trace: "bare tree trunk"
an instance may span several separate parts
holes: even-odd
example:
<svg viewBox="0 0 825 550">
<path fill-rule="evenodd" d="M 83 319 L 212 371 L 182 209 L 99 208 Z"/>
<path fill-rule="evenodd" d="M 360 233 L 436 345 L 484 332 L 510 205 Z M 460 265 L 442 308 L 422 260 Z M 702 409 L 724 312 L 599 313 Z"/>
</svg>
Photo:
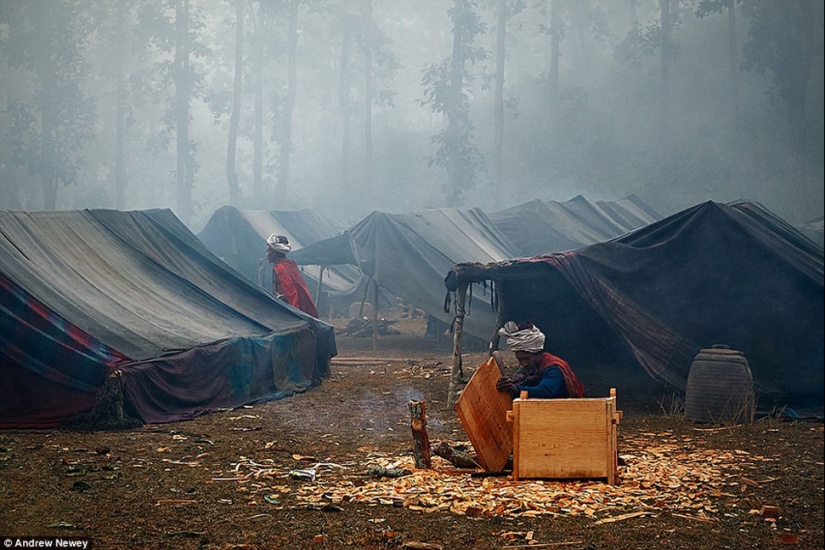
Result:
<svg viewBox="0 0 825 550">
<path fill-rule="evenodd" d="M 288 199 L 289 193 L 289 176 L 292 114 L 296 100 L 297 86 L 297 46 L 298 38 L 297 27 L 298 13 L 301 0 L 290 0 L 288 39 L 288 77 L 287 92 L 284 104 L 280 143 L 279 169 L 277 182 L 276 193 L 281 198 Z"/>
<path fill-rule="evenodd" d="M 236 12 L 235 63 L 234 72 L 233 98 L 227 149 L 227 158 L 226 171 L 229 190 L 230 204 L 237 207 L 240 201 L 240 193 L 236 168 L 236 152 L 241 103 L 243 65 L 243 34 L 244 7 L 243 0 L 235 0 Z"/>
<path fill-rule="evenodd" d="M 189 131 L 189 97 L 190 93 L 189 70 L 189 0 L 176 0 L 175 6 L 176 12 L 176 18 L 175 29 L 176 33 L 175 58 L 175 83 L 176 87 L 175 104 L 176 128 L 176 149 L 177 157 L 176 167 L 177 213 L 180 219 L 186 224 L 190 222 L 192 210 L 192 180 L 190 156 Z"/>
<path fill-rule="evenodd" d="M 728 29 L 729 49 L 730 71 L 730 85 L 731 107 L 735 128 L 739 129 L 739 67 L 737 43 L 736 22 L 735 0 L 727 0 L 728 4 Z"/>
<path fill-rule="evenodd" d="M 455 23 L 454 27 L 453 46 L 451 56 L 450 81 L 446 112 L 448 120 L 447 135 L 446 139 L 448 151 L 447 156 L 447 169 L 450 188 L 447 194 L 447 206 L 458 206 L 462 190 L 463 167 L 459 161 L 460 157 L 458 139 L 462 105 L 462 93 L 464 70 L 465 65 L 463 56 L 461 54 L 461 42 L 459 25 Z M 457 0 L 454 4 L 454 9 L 458 12 L 458 3 Z"/>
<path fill-rule="evenodd" d="M 126 97 L 126 91 L 124 69 L 126 62 L 126 56 L 127 30 L 125 21 L 127 10 L 125 3 L 120 1 L 116 9 L 116 22 L 118 38 L 116 42 L 116 54 L 117 60 L 115 90 L 115 154 L 114 162 L 115 166 L 114 175 L 115 206 L 116 210 L 123 210 L 125 202 L 125 171 L 124 152 Z"/>
<path fill-rule="evenodd" d="M 794 72 L 794 81 L 792 89 L 796 92 L 790 102 L 789 122 L 791 123 L 791 145 L 792 149 L 791 170 L 797 198 L 797 216 L 803 219 L 810 215 L 809 208 L 805 200 L 809 177 L 804 162 L 804 158 L 806 146 L 806 135 L 809 124 L 806 111 L 807 95 L 815 51 L 813 4 L 806 0 L 797 0 L 794 17 L 798 19 L 798 31 L 795 35 L 796 47 L 798 54 L 797 71 Z"/>
<path fill-rule="evenodd" d="M 364 192 L 368 193 L 372 192 L 373 184 L 372 180 L 373 176 L 373 154 L 372 131 L 373 74 L 372 69 L 372 45 L 373 35 L 372 30 L 373 26 L 372 13 L 372 0 L 364 0 L 365 49 L 364 96 L 364 137 L 365 159 Z"/>
<path fill-rule="evenodd" d="M 265 8 L 263 2 L 259 2 L 258 5 L 254 47 L 254 72 L 253 83 L 254 91 L 253 154 L 253 195 L 257 202 L 263 199 L 263 182 L 262 178 L 263 164 L 263 78 L 265 31 Z"/>
<path fill-rule="evenodd" d="M 341 181 L 342 187 L 341 191 L 345 194 L 349 193 L 351 184 L 349 170 L 350 144 L 350 131 L 349 80 L 349 66 L 350 32 L 348 22 L 348 15 L 344 13 L 342 24 L 342 41 L 340 65 L 339 96 L 339 110 L 342 124 L 341 129 Z"/>
<path fill-rule="evenodd" d="M 41 153 L 44 165 L 41 174 L 41 180 L 44 210 L 55 210 L 58 180 L 57 171 L 56 144 L 57 132 L 54 109 L 49 98 L 45 97 L 41 102 Z M 44 89 L 54 90 L 55 85 L 51 79 L 44 77 Z"/>
<path fill-rule="evenodd" d="M 559 73 L 560 53 L 561 24 L 559 12 L 559 4 L 560 0 L 550 0 L 551 24 L 550 28 L 551 42 L 551 56 L 548 77 L 548 102 L 552 112 L 557 112 L 559 99 L 560 77 Z"/>
<path fill-rule="evenodd" d="M 672 34 L 672 27 L 670 15 L 671 0 L 660 0 L 660 5 L 662 36 L 660 53 L 661 57 L 660 96 L 660 113 L 659 117 L 660 133 L 660 144 L 661 150 L 660 161 L 663 169 L 669 156 L 670 110 L 670 65 Z"/>
<path fill-rule="evenodd" d="M 503 186 L 503 164 L 504 126 L 504 91 L 505 69 L 506 39 L 506 27 L 508 16 L 508 9 L 507 0 L 499 0 L 498 5 L 496 43 L 496 63 L 494 109 L 495 126 L 494 179 L 495 190 L 500 191 Z"/>
</svg>

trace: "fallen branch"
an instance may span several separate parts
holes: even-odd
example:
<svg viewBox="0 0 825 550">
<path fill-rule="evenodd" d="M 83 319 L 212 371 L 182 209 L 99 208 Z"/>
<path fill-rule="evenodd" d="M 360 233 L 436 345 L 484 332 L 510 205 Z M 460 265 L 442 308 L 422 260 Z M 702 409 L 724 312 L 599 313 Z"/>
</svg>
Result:
<svg viewBox="0 0 825 550">
<path fill-rule="evenodd" d="M 416 362 L 409 358 L 385 357 L 340 357 L 336 356 L 331 359 L 332 362 Z"/>
<path fill-rule="evenodd" d="M 707 518 L 696 516 L 692 516 L 676 513 L 670 514 L 675 517 L 692 520 L 707 523 L 717 523 L 719 520 L 715 518 Z"/>
<path fill-rule="evenodd" d="M 422 542 L 411 541 L 404 544 L 403 548 L 407 550 L 443 550 L 443 546 L 438 544 Z"/>
<path fill-rule="evenodd" d="M 633 518 L 643 516 L 649 516 L 655 513 L 651 511 L 638 511 L 636 512 L 629 513 L 602 519 L 602 520 L 597 521 L 592 525 L 597 525 L 622 521 Z"/>
<path fill-rule="evenodd" d="M 580 540 L 578 541 L 561 542 L 553 543 L 527 544 L 528 545 L 512 545 L 501 547 L 507 549 L 535 548 L 551 548 L 556 547 L 578 545 L 582 545 L 584 542 Z"/>
<path fill-rule="evenodd" d="M 458 468 L 480 468 L 480 467 L 470 454 L 466 453 L 455 448 L 445 442 L 441 442 L 432 448 L 432 453 L 442 458 L 443 458 Z"/>
<path fill-rule="evenodd" d="M 760 483 L 743 476 L 739 477 L 744 483 L 752 486 L 757 488 L 761 488 L 761 484 Z"/>
</svg>

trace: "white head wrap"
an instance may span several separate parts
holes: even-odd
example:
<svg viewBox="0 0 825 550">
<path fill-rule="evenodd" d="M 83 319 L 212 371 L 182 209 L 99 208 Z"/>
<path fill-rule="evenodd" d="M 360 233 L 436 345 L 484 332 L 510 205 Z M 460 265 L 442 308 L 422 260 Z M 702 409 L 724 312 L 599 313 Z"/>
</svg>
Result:
<svg viewBox="0 0 825 550">
<path fill-rule="evenodd" d="M 291 246 L 287 237 L 282 235 L 272 234 L 267 240 L 267 246 L 273 249 L 278 252 L 285 253 L 289 252 L 291 250 Z"/>
<path fill-rule="evenodd" d="M 511 351 L 522 351 L 532 353 L 537 353 L 543 350 L 545 340 L 545 336 L 539 329 L 534 326 L 525 329 L 519 330 L 517 325 L 513 321 L 509 321 L 497 332 L 501 336 L 506 337 L 506 341 L 508 346 Z"/>
</svg>

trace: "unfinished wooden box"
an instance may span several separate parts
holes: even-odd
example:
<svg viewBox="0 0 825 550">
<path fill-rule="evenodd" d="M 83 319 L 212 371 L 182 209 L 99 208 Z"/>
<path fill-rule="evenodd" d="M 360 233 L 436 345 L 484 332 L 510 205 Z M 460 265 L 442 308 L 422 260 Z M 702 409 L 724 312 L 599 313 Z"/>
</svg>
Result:
<svg viewBox="0 0 825 550">
<path fill-rule="evenodd" d="M 621 411 L 617 411 L 615 390 L 611 390 L 609 398 L 541 399 L 529 399 L 524 391 L 522 397 L 513 401 L 513 410 L 507 414 L 513 425 L 513 476 L 515 480 L 532 478 L 565 479 L 605 479 L 610 484 L 615 484 L 617 480 L 617 426 L 621 417 Z"/>
</svg>

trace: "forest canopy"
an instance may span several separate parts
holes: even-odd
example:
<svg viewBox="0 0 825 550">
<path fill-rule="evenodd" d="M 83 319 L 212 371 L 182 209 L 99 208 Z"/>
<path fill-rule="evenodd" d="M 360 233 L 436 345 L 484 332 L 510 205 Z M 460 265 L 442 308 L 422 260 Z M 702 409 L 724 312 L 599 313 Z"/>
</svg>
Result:
<svg viewBox="0 0 825 550">
<path fill-rule="evenodd" d="M 823 2 L 809 0 L 305 0 L 0 0 L 0 208 L 13 210 L 170 208 L 195 231 L 225 203 L 247 209 L 315 208 L 356 219 L 374 210 L 397 212 L 441 206 L 478 207 L 492 211 L 535 199 L 566 200 L 580 193 L 593 200 L 613 200 L 635 193 L 664 215 L 702 201 L 746 199 L 760 202 L 795 224 L 823 214 Z"/>
</svg>

